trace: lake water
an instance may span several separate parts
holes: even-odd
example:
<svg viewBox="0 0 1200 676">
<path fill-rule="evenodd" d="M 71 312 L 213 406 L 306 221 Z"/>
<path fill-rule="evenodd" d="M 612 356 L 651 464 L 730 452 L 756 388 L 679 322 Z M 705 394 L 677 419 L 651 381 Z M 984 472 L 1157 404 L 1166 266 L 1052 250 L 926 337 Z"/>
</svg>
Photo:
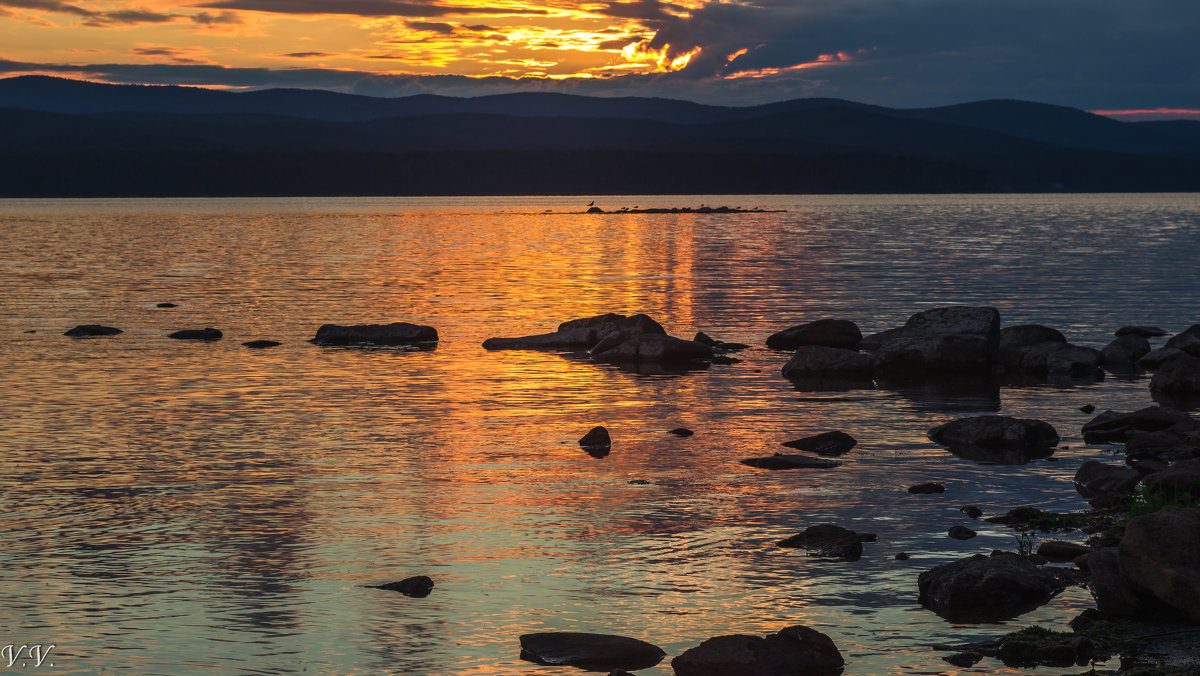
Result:
<svg viewBox="0 0 1200 676">
<path fill-rule="evenodd" d="M 1127 411 L 1150 404 L 1147 376 L 1108 377 L 1104 382 L 967 392 L 880 388 L 843 392 L 800 392 L 779 374 L 788 355 L 762 346 L 769 333 L 822 317 L 852 318 L 867 333 L 899 325 L 913 312 L 949 304 L 994 305 L 1005 325 L 1034 322 L 1055 326 L 1076 343 L 1101 348 L 1121 325 L 1150 322 L 1175 333 L 1200 320 L 1200 195 L 604 197 L 603 207 L 723 205 L 787 210 L 782 214 L 583 215 L 587 197 L 0 201 L 0 444 L 5 462 L 0 482 L 0 644 L 54 644 L 42 670 L 74 674 L 577 674 L 519 661 L 518 635 L 542 630 L 615 633 L 650 640 L 673 656 L 715 634 L 771 632 L 800 623 L 830 634 L 847 660 L 846 674 L 956 674 L 930 644 L 979 640 L 1035 623 L 1058 629 L 1093 601 L 1086 590 L 1071 588 L 1042 608 L 1003 625 L 953 625 L 916 605 L 918 573 L 969 554 L 1017 547 L 1013 530 L 962 516 L 958 507 L 976 503 L 990 516 L 1026 504 L 1067 512 L 1087 507 L 1071 486 L 1082 461 L 1121 457 L 1080 441 L 1081 404 Z M 684 374 L 642 375 L 549 353 L 482 350 L 484 338 L 550 332 L 559 321 L 607 312 L 648 312 L 675 335 L 708 334 L 754 345 L 737 363 Z M 953 455 L 925 439 L 928 428 L 959 416 L 992 412 L 1045 419 L 1065 438 L 1051 461 L 987 467 Z M 433 324 L 442 340 L 432 352 L 323 348 L 307 343 L 321 323 L 391 322 Z M 778 452 L 782 441 L 834 429 L 850 432 L 860 444 L 833 470 L 770 472 L 741 466 L 738 459 Z M 821 522 L 879 534 L 857 563 L 821 561 L 773 543 Z M 365 586 L 428 573 L 438 586 L 423 600 Z M 589 458 L 575 441 L 597 423 L 613 433 L 611 456 Z M 216 344 L 169 340 L 169 331 L 211 326 L 226 332 Z M 111 338 L 70 339 L 62 331 L 89 322 L 125 329 Z M 1078 673 L 1080 668 L 1016 670 L 988 660 L 975 673 Z M 944 495 L 909 495 L 905 488 L 930 480 L 947 485 Z M 944 535 L 950 525 L 970 525 L 980 536 L 961 542 Z M 284 342 L 271 350 L 250 350 L 240 343 L 262 337 Z M 690 439 L 667 434 L 680 425 L 697 431 Z M 670 674 L 669 659 L 642 674 Z"/>
</svg>

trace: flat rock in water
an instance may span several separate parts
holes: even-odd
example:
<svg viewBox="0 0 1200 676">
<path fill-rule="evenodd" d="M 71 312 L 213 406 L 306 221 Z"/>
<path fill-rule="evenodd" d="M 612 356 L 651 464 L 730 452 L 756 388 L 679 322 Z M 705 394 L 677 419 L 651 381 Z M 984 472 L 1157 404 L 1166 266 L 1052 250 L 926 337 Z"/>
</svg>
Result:
<svg viewBox="0 0 1200 676">
<path fill-rule="evenodd" d="M 741 464 L 758 468 L 775 470 L 786 469 L 822 469 L 838 467 L 841 463 L 834 460 L 803 455 L 783 454 L 777 453 L 772 456 L 744 459 L 740 461 Z"/>
<path fill-rule="evenodd" d="M 974 537 L 978 534 L 971 529 L 963 526 L 958 526 L 956 525 L 947 530 L 947 534 L 949 537 L 960 540 L 966 540 Z"/>
<path fill-rule="evenodd" d="M 833 676 L 842 672 L 844 660 L 833 641 L 826 635 L 813 629 L 797 625 L 785 628 L 777 633 L 761 637 L 753 635 L 728 635 L 711 638 L 675 657 L 671 662 L 676 676 Z"/>
<path fill-rule="evenodd" d="M 1091 548 L 1081 544 L 1063 541 L 1051 540 L 1040 544 L 1037 550 L 1037 554 L 1053 562 L 1069 562 L 1073 561 L 1080 556 L 1092 552 Z"/>
<path fill-rule="evenodd" d="M 1127 467 L 1110 465 L 1094 460 L 1083 463 L 1074 476 L 1074 484 L 1078 493 L 1086 499 L 1090 499 L 1102 496 L 1128 494 L 1142 479 L 1142 474 L 1135 469 Z"/>
<path fill-rule="evenodd" d="M 65 332 L 63 335 L 73 337 L 111 336 L 123 333 L 122 329 L 95 324 L 88 325 L 79 325 Z"/>
<path fill-rule="evenodd" d="M 162 302 L 156 304 L 156 308 L 174 308 L 179 306 L 175 303 L 167 302 Z"/>
<path fill-rule="evenodd" d="M 854 448 L 858 442 L 851 436 L 841 431 L 832 431 L 813 436 L 782 443 L 781 445 L 818 454 L 822 456 L 839 456 Z"/>
<path fill-rule="evenodd" d="M 242 345 L 252 349 L 263 349 L 278 346 L 282 344 L 281 342 L 270 340 L 252 340 L 254 341 L 243 342 Z"/>
<path fill-rule="evenodd" d="M 681 428 L 683 427 L 670 430 L 669 433 L 680 437 L 689 437 L 694 435 L 693 431 L 687 428 Z"/>
<path fill-rule="evenodd" d="M 766 342 L 768 348 L 783 350 L 793 350 L 801 346 L 813 345 L 853 350 L 857 350 L 863 337 L 857 325 L 853 321 L 836 319 L 824 319 L 789 328 L 771 335 Z"/>
<path fill-rule="evenodd" d="M 980 462 L 1000 464 L 1021 464 L 1035 458 L 1049 457 L 1052 448 L 1058 444 L 1059 437 L 1054 427 L 1043 421 L 1031 419 L 1020 419 L 1006 416 L 987 415 L 959 419 L 931 429 L 928 434 L 929 438 L 937 443 L 948 446 L 957 455 Z"/>
<path fill-rule="evenodd" d="M 743 343 L 721 341 L 713 338 L 702 332 L 697 332 L 692 342 L 697 342 L 718 350 L 733 351 L 747 349 L 750 345 Z"/>
<path fill-rule="evenodd" d="M 617 635 L 570 632 L 545 632 L 520 635 L 521 659 L 541 664 L 573 666 L 591 671 L 605 671 L 615 669 L 636 670 L 649 668 L 658 664 L 667 654 L 657 646 L 641 640 Z"/>
<path fill-rule="evenodd" d="M 999 345 L 1001 349 L 1007 348 L 1026 347 L 1051 342 L 1065 344 L 1067 341 L 1064 335 L 1056 329 L 1036 324 L 1019 325 L 1002 328 L 999 333 Z"/>
<path fill-rule="evenodd" d="M 422 598 L 428 596 L 431 592 L 434 586 L 432 579 L 427 576 L 421 575 L 411 577 L 395 582 L 388 583 L 381 585 L 368 585 L 369 587 L 374 588 L 400 592 L 405 595 L 416 598 Z"/>
<path fill-rule="evenodd" d="M 685 340 L 666 335 L 650 334 L 639 334 L 619 341 L 607 339 L 592 348 L 592 359 L 599 362 L 618 363 L 652 362 L 657 363 L 673 363 L 713 359 L 714 354 L 711 347 L 692 341 Z"/>
<path fill-rule="evenodd" d="M 1174 359 L 1188 354 L 1176 348 L 1163 346 L 1159 348 L 1152 350 L 1137 361 L 1137 366 L 1144 369 L 1151 370 L 1157 369 L 1166 363 Z"/>
<path fill-rule="evenodd" d="M 979 507 L 974 505 L 968 505 L 960 508 L 960 512 L 973 519 L 978 519 L 983 513 Z"/>
<path fill-rule="evenodd" d="M 1161 406 L 1151 406 L 1129 413 L 1119 413 L 1112 411 L 1105 411 L 1083 425 L 1081 431 L 1085 442 L 1089 444 L 1097 444 L 1117 442 L 1125 442 L 1131 434 L 1139 432 L 1151 432 L 1164 430 L 1180 423 L 1190 422 L 1191 418 L 1184 412 Z"/>
<path fill-rule="evenodd" d="M 224 336 L 220 330 L 213 328 L 207 328 L 203 329 L 198 329 L 180 330 L 167 335 L 168 338 L 183 340 L 194 340 L 213 341 L 221 339 Z"/>
<path fill-rule="evenodd" d="M 928 482 L 922 484 L 911 486 L 906 491 L 911 494 L 928 494 L 945 493 L 945 486 L 942 484 L 934 482 Z"/>
<path fill-rule="evenodd" d="M 781 370 L 784 377 L 794 379 L 836 379 L 870 381 L 874 364 L 871 356 L 865 353 L 848 349 L 812 345 L 799 347 Z"/>
<path fill-rule="evenodd" d="M 387 324 L 337 325 L 333 324 L 322 325 L 310 342 L 320 345 L 336 346 L 359 345 L 401 346 L 438 342 L 438 333 L 433 327 L 413 324 L 404 321 Z"/>
<path fill-rule="evenodd" d="M 490 338 L 483 342 L 483 347 L 490 350 L 515 349 L 592 349 L 606 339 L 619 340 L 643 334 L 665 335 L 665 329 L 656 321 L 643 313 L 629 316 L 613 313 L 606 314 L 570 320 L 559 324 L 556 332 L 511 338 Z"/>
<path fill-rule="evenodd" d="M 1120 337 L 1127 335 L 1139 336 L 1145 338 L 1166 336 L 1168 332 L 1163 329 L 1156 326 L 1139 325 L 1123 326 L 1113 333 L 1115 336 Z"/>
<path fill-rule="evenodd" d="M 952 622 L 995 622 L 1013 618 L 1040 606 L 1062 590 L 1065 586 L 1053 572 L 1037 566 L 1020 555 L 1005 553 L 994 553 L 991 557 L 980 554 L 936 567 L 921 574 L 918 579 L 919 603 Z"/>
<path fill-rule="evenodd" d="M 862 544 L 864 537 L 854 531 L 830 524 L 823 524 L 809 527 L 802 532 L 782 540 L 776 544 L 781 547 L 805 549 L 811 556 L 849 561 L 856 561 L 860 559 L 863 551 Z"/>
</svg>

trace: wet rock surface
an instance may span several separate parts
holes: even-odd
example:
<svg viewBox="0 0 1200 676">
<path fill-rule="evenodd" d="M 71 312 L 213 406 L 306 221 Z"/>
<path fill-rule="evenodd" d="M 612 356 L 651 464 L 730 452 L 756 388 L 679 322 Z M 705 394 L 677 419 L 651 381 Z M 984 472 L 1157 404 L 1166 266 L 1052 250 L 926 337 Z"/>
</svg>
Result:
<svg viewBox="0 0 1200 676">
<path fill-rule="evenodd" d="M 675 657 L 671 662 L 676 676 L 833 676 L 842 672 L 844 660 L 831 638 L 821 632 L 802 626 L 792 626 L 764 637 L 739 634 L 711 638 Z"/>
<path fill-rule="evenodd" d="M 988 373 L 999 356 L 1000 315 L 994 308 L 959 306 L 929 310 L 913 315 L 900 330 L 883 336 L 878 333 L 868 345 L 880 344 L 875 350 L 875 357 L 880 374 L 893 378 L 959 377 L 971 374 Z"/>
<path fill-rule="evenodd" d="M 667 654 L 656 645 L 638 639 L 616 635 L 574 632 L 543 632 L 520 635 L 521 659 L 545 665 L 567 665 L 591 671 L 606 671 L 614 669 L 635 670 L 650 668 L 658 664 Z"/>
<path fill-rule="evenodd" d="M 244 346 L 253 349 L 263 349 L 278 346 L 282 344 L 281 342 L 272 340 L 254 340 L 241 343 Z"/>
<path fill-rule="evenodd" d="M 598 458 L 607 456 L 611 450 L 611 439 L 608 430 L 602 426 L 595 426 L 579 439 L 578 443 L 588 454 Z"/>
<path fill-rule="evenodd" d="M 632 362 L 652 362 L 661 363 L 694 361 L 711 359 L 714 355 L 712 348 L 703 344 L 666 335 L 650 334 L 642 334 L 617 340 L 610 337 L 592 349 L 592 357 L 594 361 L 611 363 Z"/>
<path fill-rule="evenodd" d="M 787 454 L 777 453 L 771 456 L 744 459 L 739 461 L 741 464 L 762 469 L 780 470 L 785 469 L 826 469 L 841 466 L 840 462 L 825 458 L 814 457 L 805 455 Z"/>
<path fill-rule="evenodd" d="M 1148 341 L 1143 336 L 1130 334 L 1121 336 L 1112 341 L 1101 350 L 1102 363 L 1106 366 L 1131 366 L 1151 351 L 1151 347 Z"/>
<path fill-rule="evenodd" d="M 780 350 L 794 350 L 802 346 L 821 346 L 853 350 L 858 349 L 863 337 L 858 326 L 853 321 L 837 319 L 824 319 L 789 328 L 771 335 L 766 342 L 767 347 Z"/>
<path fill-rule="evenodd" d="M 868 354 L 853 350 L 821 346 L 800 346 L 782 369 L 783 376 L 792 379 L 813 379 L 862 381 L 869 384 L 872 376 L 873 360 Z"/>
<path fill-rule="evenodd" d="M 957 455 L 982 462 L 1001 464 L 1021 464 L 1032 459 L 1049 456 L 1059 440 L 1058 432 L 1049 424 L 1040 420 L 1015 418 L 1007 416 L 988 415 L 962 418 L 931 429 L 928 433 L 929 438 L 935 442 L 947 446 Z"/>
<path fill-rule="evenodd" d="M 1169 333 L 1163 329 L 1156 326 L 1142 325 L 1128 325 L 1120 328 L 1114 332 L 1115 336 L 1120 337 L 1128 335 L 1132 335 L 1147 338 L 1166 336 Z"/>
<path fill-rule="evenodd" d="M 863 553 L 862 542 L 875 540 L 871 534 L 861 534 L 833 524 L 822 524 L 806 528 L 803 532 L 781 540 L 776 544 L 781 547 L 804 549 L 810 556 L 848 561 L 858 561 Z"/>
<path fill-rule="evenodd" d="M 97 324 L 90 324 L 88 325 L 79 325 L 65 332 L 63 335 L 73 337 L 88 337 L 117 335 L 124 332 L 118 328 L 105 326 Z"/>
<path fill-rule="evenodd" d="M 1081 432 L 1086 443 L 1096 444 L 1126 442 L 1131 434 L 1139 432 L 1150 432 L 1162 430 L 1191 421 L 1190 416 L 1183 412 L 1171 408 L 1159 406 L 1151 406 L 1128 413 L 1119 413 L 1112 411 L 1105 411 L 1083 425 Z"/>
<path fill-rule="evenodd" d="M 840 431 L 832 431 L 783 443 L 781 445 L 791 448 L 811 452 L 823 456 L 839 456 L 851 450 L 857 445 L 857 441 L 850 435 Z"/>
<path fill-rule="evenodd" d="M 177 331 L 167 335 L 168 338 L 182 340 L 191 340 L 212 341 L 219 340 L 223 337 L 223 333 L 219 330 L 214 328 L 206 328 L 202 329 L 190 329 Z"/>
<path fill-rule="evenodd" d="M 906 491 L 911 494 L 930 494 L 945 493 L 945 487 L 943 484 L 934 482 L 928 482 L 921 484 L 910 486 Z"/>
<path fill-rule="evenodd" d="M 438 333 L 433 327 L 413 324 L 405 322 L 397 322 L 386 324 L 372 324 L 350 325 L 324 324 L 320 327 L 311 342 L 318 345 L 333 346 L 368 345 L 393 346 L 415 345 L 438 342 Z"/>
<path fill-rule="evenodd" d="M 388 583 L 380 585 L 368 585 L 368 587 L 392 591 L 396 591 L 407 596 L 417 598 L 422 598 L 428 596 L 431 592 L 435 585 L 430 577 L 422 575 L 418 575 L 395 582 Z"/>
<path fill-rule="evenodd" d="M 1016 617 L 1045 603 L 1065 587 L 1054 573 L 1035 565 L 1023 557 L 1006 553 L 994 553 L 991 557 L 980 554 L 934 568 L 921 574 L 918 579 L 919 602 L 939 615 L 954 622 L 993 622 Z"/>
<path fill-rule="evenodd" d="M 1200 358 L 1185 354 L 1162 364 L 1155 373 L 1150 384 L 1150 388 L 1153 392 L 1181 397 L 1200 397 Z"/>
<path fill-rule="evenodd" d="M 1074 476 L 1074 484 L 1080 495 L 1087 499 L 1103 496 L 1120 495 L 1129 493 L 1142 480 L 1142 474 L 1134 468 L 1111 465 L 1097 461 L 1087 461 L 1079 468 Z"/>
<path fill-rule="evenodd" d="M 1070 562 L 1081 556 L 1092 552 L 1091 548 L 1077 543 L 1055 540 L 1051 540 L 1040 543 L 1036 553 L 1051 562 Z"/>
<path fill-rule="evenodd" d="M 1200 623 L 1200 509 L 1175 506 L 1168 506 L 1158 511 L 1131 519 L 1125 528 L 1125 535 L 1119 546 L 1119 567 L 1124 576 L 1136 587 L 1147 590 L 1157 601 L 1178 611 L 1193 623 Z"/>
<path fill-rule="evenodd" d="M 950 527 L 947 531 L 947 535 L 952 538 L 960 540 L 964 540 L 973 538 L 977 536 L 977 532 L 967 527 L 957 525 Z"/>
<path fill-rule="evenodd" d="M 618 340 L 644 334 L 665 335 L 666 331 L 660 324 L 645 314 L 637 314 L 629 316 L 613 313 L 571 320 L 559 324 L 556 332 L 511 338 L 490 338 L 484 341 L 483 348 L 491 350 L 514 349 L 590 349 L 607 339 Z"/>
</svg>

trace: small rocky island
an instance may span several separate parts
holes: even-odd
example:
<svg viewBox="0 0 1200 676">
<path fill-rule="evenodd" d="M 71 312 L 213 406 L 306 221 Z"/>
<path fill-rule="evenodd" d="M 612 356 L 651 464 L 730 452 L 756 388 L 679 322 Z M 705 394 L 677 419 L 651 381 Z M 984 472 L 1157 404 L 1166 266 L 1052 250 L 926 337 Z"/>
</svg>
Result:
<svg viewBox="0 0 1200 676">
<path fill-rule="evenodd" d="M 767 210 L 757 207 L 749 208 L 721 206 L 713 207 L 702 204 L 698 207 L 667 207 L 641 208 L 637 206 L 632 208 L 626 207 L 610 211 L 606 211 L 600 207 L 592 205 L 584 212 L 588 214 L 691 214 L 696 213 L 703 214 L 716 213 L 720 214 L 739 213 L 785 213 L 787 210 Z"/>
</svg>

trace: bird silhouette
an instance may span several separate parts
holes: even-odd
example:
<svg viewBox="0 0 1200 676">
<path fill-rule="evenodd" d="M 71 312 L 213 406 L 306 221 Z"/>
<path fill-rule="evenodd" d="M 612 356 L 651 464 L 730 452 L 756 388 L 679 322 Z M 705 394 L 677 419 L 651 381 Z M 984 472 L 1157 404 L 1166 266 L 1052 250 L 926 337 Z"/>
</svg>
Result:
<svg viewBox="0 0 1200 676">
<path fill-rule="evenodd" d="M 590 202 L 589 202 L 587 206 L 590 207 L 594 205 L 594 200 Z"/>
</svg>

